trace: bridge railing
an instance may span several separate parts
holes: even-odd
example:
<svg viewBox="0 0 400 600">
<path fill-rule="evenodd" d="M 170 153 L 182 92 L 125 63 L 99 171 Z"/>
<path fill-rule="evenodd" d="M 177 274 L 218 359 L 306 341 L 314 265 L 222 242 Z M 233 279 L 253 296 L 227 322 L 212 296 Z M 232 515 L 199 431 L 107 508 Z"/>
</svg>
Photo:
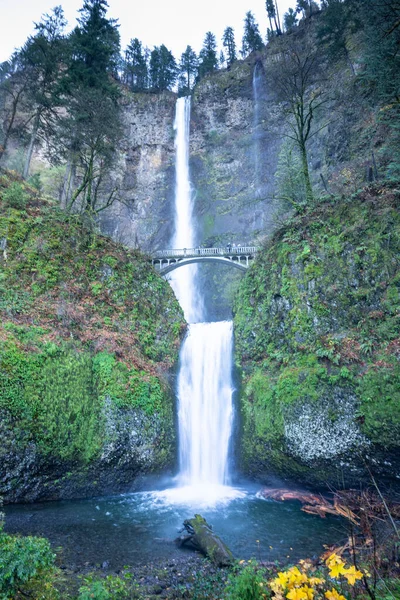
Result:
<svg viewBox="0 0 400 600">
<path fill-rule="evenodd" d="M 173 249 L 159 250 L 152 253 L 153 258 L 163 258 L 203 256 L 218 255 L 222 256 L 231 255 L 254 255 L 260 248 L 253 246 L 225 246 L 227 247 L 213 248 L 203 248 L 201 247 L 193 248 Z"/>
</svg>

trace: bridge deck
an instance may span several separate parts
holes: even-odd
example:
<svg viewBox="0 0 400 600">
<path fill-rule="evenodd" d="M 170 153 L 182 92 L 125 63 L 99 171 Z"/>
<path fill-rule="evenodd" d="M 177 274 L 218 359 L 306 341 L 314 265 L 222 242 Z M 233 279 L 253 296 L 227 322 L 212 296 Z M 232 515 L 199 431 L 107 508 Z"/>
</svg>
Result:
<svg viewBox="0 0 400 600">
<path fill-rule="evenodd" d="M 253 259 L 259 248 L 254 246 L 232 246 L 216 248 L 205 248 L 201 247 L 193 248 L 173 249 L 159 250 L 154 252 L 151 257 L 153 266 L 157 267 L 160 273 L 165 274 L 185 264 L 189 264 L 199 262 L 215 262 L 224 263 L 242 270 L 246 270 Z"/>
</svg>

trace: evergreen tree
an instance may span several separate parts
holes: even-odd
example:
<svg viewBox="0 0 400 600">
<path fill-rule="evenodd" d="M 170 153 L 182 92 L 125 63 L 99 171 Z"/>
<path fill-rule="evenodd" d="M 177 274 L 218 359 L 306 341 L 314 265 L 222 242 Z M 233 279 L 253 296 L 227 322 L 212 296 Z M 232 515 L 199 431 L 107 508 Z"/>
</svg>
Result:
<svg viewBox="0 0 400 600">
<path fill-rule="evenodd" d="M 122 124 L 119 106 L 120 90 L 112 76 L 116 72 L 119 56 L 119 37 L 118 26 L 115 20 L 106 18 L 108 3 L 104 0 L 85 0 L 77 26 L 70 36 L 71 61 L 64 79 L 67 115 L 63 121 L 61 135 L 68 152 L 68 162 L 62 201 L 70 208 L 78 201 L 82 210 L 89 213 L 97 213 L 110 205 L 116 197 L 116 189 L 106 191 L 102 186 L 105 175 L 112 166 L 117 146 L 122 134 Z"/>
<path fill-rule="evenodd" d="M 134 91 L 141 91 L 146 89 L 148 80 L 148 68 L 144 52 L 143 53 L 142 43 L 136 38 L 131 40 L 130 44 L 127 47 L 125 52 L 124 73 L 124 82 Z"/>
<path fill-rule="evenodd" d="M 167 49 L 165 45 L 161 45 L 160 47 L 154 47 L 150 57 L 150 73 L 151 87 L 153 90 L 158 92 L 166 90 L 171 90 L 178 76 L 178 69 L 174 58 L 171 52 Z"/>
<path fill-rule="evenodd" d="M 207 74 L 216 71 L 218 67 L 217 49 L 217 45 L 215 36 L 212 32 L 207 32 L 204 39 L 203 46 L 199 54 L 199 78 L 203 77 Z"/>
<path fill-rule="evenodd" d="M 234 31 L 232 27 L 227 27 L 224 32 L 222 40 L 223 45 L 226 50 L 227 55 L 226 59 L 228 68 L 230 67 L 235 60 L 237 60 L 236 49 L 236 45 L 235 40 Z"/>
<path fill-rule="evenodd" d="M 242 55 L 245 56 L 254 51 L 260 50 L 263 48 L 263 44 L 261 36 L 259 32 L 259 27 L 251 11 L 247 11 L 244 23 L 244 33 L 242 41 Z"/>
<path fill-rule="evenodd" d="M 296 26 L 298 21 L 297 19 L 296 12 L 293 8 L 289 8 L 288 12 L 284 14 L 284 27 L 285 31 L 289 31 L 294 27 Z"/>
<path fill-rule="evenodd" d="M 30 81 L 26 74 L 25 70 L 21 61 L 21 56 L 19 52 L 15 52 L 9 60 L 4 62 L 0 66 L 0 123 L 1 127 L 0 132 L 0 161 L 5 157 L 8 145 L 16 128 L 17 118 L 18 113 L 24 105 Z"/>
<path fill-rule="evenodd" d="M 60 85 L 62 74 L 62 64 L 66 58 L 66 40 L 64 36 L 64 29 L 66 25 L 62 8 L 58 5 L 50 15 L 46 14 L 39 23 L 35 25 L 36 35 L 29 38 L 21 51 L 20 56 L 21 65 L 28 83 L 26 90 L 26 100 L 27 104 L 25 108 L 30 114 L 31 125 L 29 142 L 23 175 L 26 179 L 28 175 L 32 156 L 35 143 L 40 136 L 46 137 L 49 147 L 49 139 L 54 132 L 55 124 L 58 119 L 59 113 L 57 109 L 61 106 L 60 93 Z"/>
<path fill-rule="evenodd" d="M 266 8 L 270 24 L 270 28 L 272 32 L 275 32 L 278 36 L 281 32 L 279 21 L 279 17 L 277 9 L 275 4 L 275 0 L 266 0 Z"/>
<path fill-rule="evenodd" d="M 330 62 L 334 62 L 345 58 L 355 76 L 354 67 L 352 63 L 347 45 L 348 33 L 355 33 L 359 26 L 358 19 L 354 19 L 355 14 L 350 3 L 344 3 L 338 0 L 330 0 L 325 5 L 325 9 L 318 24 L 317 31 L 317 39 L 324 47 Z"/>
<path fill-rule="evenodd" d="M 314 0 L 297 0 L 296 10 L 297 12 L 302 14 L 303 18 L 309 18 L 319 10 L 318 6 Z"/>
<path fill-rule="evenodd" d="M 181 56 L 179 67 L 179 78 L 178 91 L 179 95 L 190 95 L 196 81 L 198 68 L 198 60 L 196 54 L 191 46 L 187 46 L 186 50 Z"/>
<path fill-rule="evenodd" d="M 376 104 L 380 105 L 378 116 L 379 121 L 391 132 L 390 143 L 386 150 L 386 155 L 381 157 L 386 165 L 386 175 L 390 178 L 398 181 L 400 177 L 400 54 L 400 0 L 371 0 L 367 6 L 360 2 L 359 9 L 359 15 L 364 25 L 363 38 L 363 67 L 359 75 L 366 100 L 376 109 Z"/>
</svg>

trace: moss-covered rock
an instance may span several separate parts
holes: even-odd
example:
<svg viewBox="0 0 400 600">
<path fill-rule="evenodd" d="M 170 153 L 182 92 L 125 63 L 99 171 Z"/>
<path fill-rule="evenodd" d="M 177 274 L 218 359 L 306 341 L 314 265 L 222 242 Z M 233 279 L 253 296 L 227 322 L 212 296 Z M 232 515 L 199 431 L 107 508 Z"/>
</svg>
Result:
<svg viewBox="0 0 400 600">
<path fill-rule="evenodd" d="M 277 232 L 246 275 L 239 289 L 235 309 L 235 334 L 237 359 L 243 370 L 242 406 L 244 421 L 242 456 L 245 470 L 255 475 L 272 470 L 316 483 L 352 481 L 366 474 L 365 461 L 383 476 L 400 477 L 400 337 L 400 191 L 394 184 L 386 187 L 370 187 L 350 198 L 329 201 L 304 215 L 295 217 Z"/>
<path fill-rule="evenodd" d="M 180 340 L 185 328 L 182 312 L 169 286 L 153 270 L 147 258 L 138 252 L 127 250 L 85 227 L 80 218 L 63 213 L 50 203 L 37 198 L 34 192 L 11 175 L 3 174 L 0 179 L 0 382 L 0 424 L 2 444 L 0 448 L 0 494 L 8 501 L 15 501 L 77 496 L 116 490 L 132 484 L 137 476 L 171 465 L 175 455 L 173 405 L 168 376 L 177 359 Z"/>
</svg>

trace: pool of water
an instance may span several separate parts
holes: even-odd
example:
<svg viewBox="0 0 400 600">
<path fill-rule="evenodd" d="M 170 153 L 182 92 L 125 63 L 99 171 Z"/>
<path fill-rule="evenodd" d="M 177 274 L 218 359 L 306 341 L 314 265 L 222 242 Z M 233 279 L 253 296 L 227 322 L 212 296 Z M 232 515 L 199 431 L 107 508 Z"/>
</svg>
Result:
<svg viewBox="0 0 400 600">
<path fill-rule="evenodd" d="M 141 564 L 151 560 L 178 557 L 189 550 L 181 550 L 174 543 L 185 519 L 190 518 L 196 513 L 201 513 L 232 550 L 238 559 L 287 560 L 293 561 L 303 558 L 316 556 L 324 550 L 324 545 L 339 542 L 345 537 L 345 525 L 341 519 L 333 517 L 324 519 L 306 514 L 300 510 L 300 503 L 295 501 L 282 503 L 260 499 L 256 495 L 256 489 L 243 488 L 225 488 L 225 493 L 216 494 L 211 503 L 200 503 L 183 489 L 151 491 L 85 500 L 10 506 L 5 507 L 6 517 L 6 528 L 7 532 L 47 536 L 55 547 L 62 546 L 61 561 L 66 564 L 81 567 L 86 564 L 100 565 L 107 560 L 111 568 Z"/>
</svg>

